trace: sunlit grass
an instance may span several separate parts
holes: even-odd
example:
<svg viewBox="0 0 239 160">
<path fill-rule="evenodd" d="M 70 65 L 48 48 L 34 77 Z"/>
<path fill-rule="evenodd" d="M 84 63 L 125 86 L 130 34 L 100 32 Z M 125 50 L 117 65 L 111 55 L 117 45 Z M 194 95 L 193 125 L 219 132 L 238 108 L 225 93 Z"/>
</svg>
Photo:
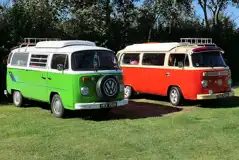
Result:
<svg viewBox="0 0 239 160">
<path fill-rule="evenodd" d="M 129 109 L 121 109 L 119 114 L 126 114 L 126 118 L 120 118 L 117 120 L 107 120 L 103 121 L 85 120 L 76 117 L 67 119 L 57 119 L 52 116 L 49 110 L 40 109 L 40 107 L 16 108 L 12 106 L 6 106 L 0 107 L 0 160 L 7 160 L 13 159 L 24 160 L 44 159 L 48 160 L 59 159 L 91 159 L 89 160 L 114 159 L 153 159 L 157 160 L 162 159 L 180 159 L 184 160 L 201 159 L 215 160 L 222 159 L 238 159 L 239 155 L 239 115 L 239 109 L 236 104 L 239 106 L 239 102 L 236 98 L 227 102 L 227 107 L 196 107 L 192 110 L 185 107 L 182 111 L 166 116 L 157 116 L 145 118 L 139 116 L 133 119 L 127 118 L 129 114 L 136 114 L 141 109 L 142 115 L 146 109 L 140 99 Z M 160 109 L 165 108 L 168 103 L 155 100 L 147 103 L 154 103 L 156 110 L 151 109 L 146 113 L 151 113 L 160 112 Z M 239 96 L 239 88 L 235 91 Z M 117 112 L 113 110 L 115 116 L 117 116 Z"/>
</svg>

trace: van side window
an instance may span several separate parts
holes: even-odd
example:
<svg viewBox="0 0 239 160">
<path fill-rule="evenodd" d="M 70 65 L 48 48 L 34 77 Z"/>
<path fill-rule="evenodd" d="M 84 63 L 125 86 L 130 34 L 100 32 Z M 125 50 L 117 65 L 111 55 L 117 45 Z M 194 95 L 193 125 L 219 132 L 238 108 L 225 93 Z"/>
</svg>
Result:
<svg viewBox="0 0 239 160">
<path fill-rule="evenodd" d="M 123 59 L 123 64 L 132 65 L 138 65 L 139 63 L 139 55 L 141 54 L 137 53 L 132 53 L 128 54 L 124 54 Z"/>
<path fill-rule="evenodd" d="M 29 53 L 14 53 L 13 57 L 12 58 L 11 65 L 16 66 L 21 66 L 26 67 L 27 65 Z"/>
<path fill-rule="evenodd" d="M 31 55 L 30 66 L 32 67 L 41 68 L 45 68 L 47 64 L 48 55 L 43 55 L 33 54 Z"/>
<path fill-rule="evenodd" d="M 142 64 L 145 65 L 150 65 L 163 66 L 164 64 L 164 62 L 165 54 L 161 53 L 146 53 L 148 54 L 144 54 L 143 57 Z"/>
<path fill-rule="evenodd" d="M 189 66 L 189 59 L 187 54 L 170 54 L 168 65 L 171 66 L 178 66 L 178 63 L 181 62 L 185 65 L 183 66 Z"/>
<path fill-rule="evenodd" d="M 10 64 L 10 61 L 13 54 L 13 52 L 9 52 L 11 53 L 9 54 L 7 60 L 7 64 Z"/>
<path fill-rule="evenodd" d="M 64 54 L 54 54 L 52 58 L 51 67 L 51 69 L 57 69 L 57 65 L 59 64 L 63 64 L 64 68 L 64 69 L 68 69 L 69 65 L 68 67 L 69 63 L 68 65 L 68 55 Z"/>
</svg>

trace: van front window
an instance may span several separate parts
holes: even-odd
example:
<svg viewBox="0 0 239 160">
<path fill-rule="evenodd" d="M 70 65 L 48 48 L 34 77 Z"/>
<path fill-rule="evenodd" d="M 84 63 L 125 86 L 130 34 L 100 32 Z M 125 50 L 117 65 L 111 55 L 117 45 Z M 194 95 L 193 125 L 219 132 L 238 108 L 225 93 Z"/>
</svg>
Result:
<svg viewBox="0 0 239 160">
<path fill-rule="evenodd" d="M 112 51 L 102 50 L 86 50 L 84 51 L 79 51 L 72 54 L 71 58 L 72 66 L 72 70 L 77 71 L 81 71 L 86 70 L 90 71 L 97 70 L 106 70 L 119 69 L 119 68 L 116 57 Z"/>
<path fill-rule="evenodd" d="M 220 52 L 218 51 L 207 51 L 209 52 L 193 53 L 192 56 L 192 62 L 194 67 L 225 67 L 227 66 Z"/>
</svg>

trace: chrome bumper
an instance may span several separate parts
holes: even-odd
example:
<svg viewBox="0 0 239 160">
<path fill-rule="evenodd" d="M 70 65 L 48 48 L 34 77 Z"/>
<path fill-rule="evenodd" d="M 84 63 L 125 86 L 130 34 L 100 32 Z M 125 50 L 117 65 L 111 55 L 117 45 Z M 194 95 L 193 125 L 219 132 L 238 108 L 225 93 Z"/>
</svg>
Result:
<svg viewBox="0 0 239 160">
<path fill-rule="evenodd" d="M 6 96 L 10 95 L 9 94 L 7 90 L 4 90 L 4 95 Z"/>
<path fill-rule="evenodd" d="M 128 104 L 128 100 L 127 99 L 123 99 L 125 100 L 110 102 L 105 102 L 89 103 L 76 103 L 75 105 L 75 109 L 78 110 L 82 110 L 97 109 L 112 108 L 123 106 Z M 110 104 L 114 103 L 118 105 L 115 106 Z"/>
<path fill-rule="evenodd" d="M 235 93 L 233 89 L 229 92 L 220 93 L 208 94 L 198 94 L 197 97 L 198 100 L 203 100 L 218 99 L 226 98 L 230 97 L 235 96 Z"/>
</svg>

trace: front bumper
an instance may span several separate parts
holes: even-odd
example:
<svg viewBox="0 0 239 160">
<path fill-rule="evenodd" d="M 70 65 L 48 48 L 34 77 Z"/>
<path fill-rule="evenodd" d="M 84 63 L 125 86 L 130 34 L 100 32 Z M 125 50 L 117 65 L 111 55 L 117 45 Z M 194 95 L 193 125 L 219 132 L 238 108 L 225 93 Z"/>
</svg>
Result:
<svg viewBox="0 0 239 160">
<path fill-rule="evenodd" d="M 78 110 L 83 110 L 98 109 L 109 108 L 113 108 L 123 106 L 128 104 L 128 100 L 126 99 L 118 101 L 113 101 L 117 104 L 116 106 L 112 105 L 113 106 L 109 105 L 107 107 L 107 104 L 112 104 L 112 102 L 105 102 L 89 103 L 76 103 L 75 105 L 75 109 Z"/>
<path fill-rule="evenodd" d="M 4 95 L 8 95 L 8 92 L 5 88 L 4 93 Z"/>
<path fill-rule="evenodd" d="M 210 94 L 198 94 L 197 97 L 198 100 L 206 100 L 215 99 L 219 99 L 231 97 L 235 95 L 235 94 L 234 90 L 229 91 L 231 92 L 218 93 Z"/>
</svg>

